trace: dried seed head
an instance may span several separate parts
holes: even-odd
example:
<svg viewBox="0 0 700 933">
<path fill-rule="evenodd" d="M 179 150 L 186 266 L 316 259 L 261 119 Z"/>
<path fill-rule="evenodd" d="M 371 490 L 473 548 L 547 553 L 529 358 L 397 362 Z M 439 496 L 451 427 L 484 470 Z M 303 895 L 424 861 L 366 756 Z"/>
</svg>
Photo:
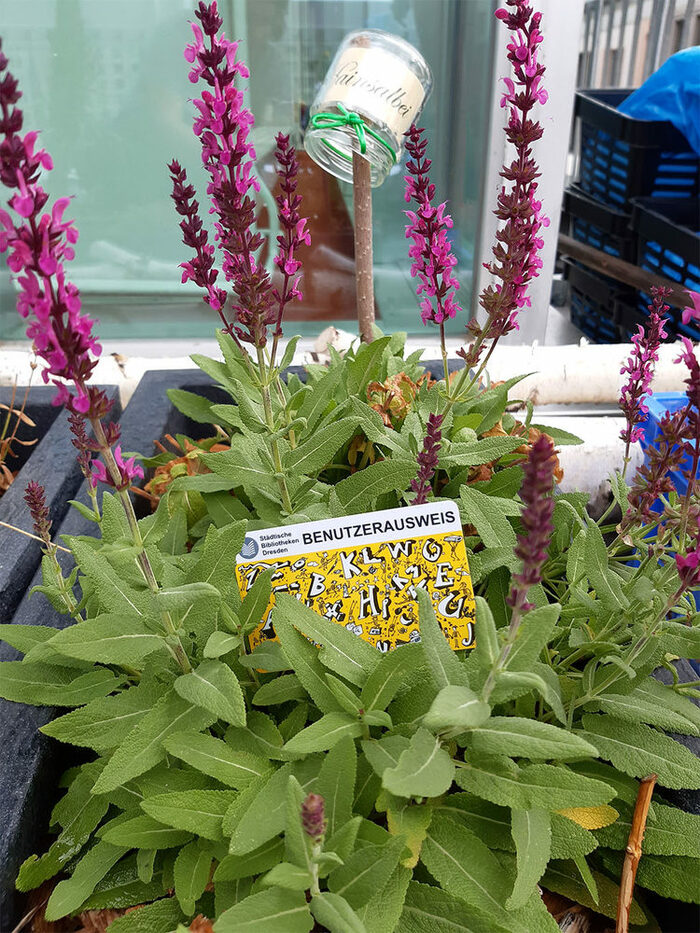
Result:
<svg viewBox="0 0 700 933">
<path fill-rule="evenodd" d="M 50 533 L 51 525 L 49 510 L 46 504 L 45 490 L 43 486 L 34 481 L 30 481 L 26 487 L 24 499 L 29 508 L 32 519 L 35 534 L 43 540 L 47 546 L 51 543 Z"/>
<path fill-rule="evenodd" d="M 313 842 L 319 842 L 324 836 L 326 829 L 326 825 L 324 799 L 320 794 L 309 793 L 302 804 L 301 811 L 301 817 L 303 830 Z"/>
</svg>

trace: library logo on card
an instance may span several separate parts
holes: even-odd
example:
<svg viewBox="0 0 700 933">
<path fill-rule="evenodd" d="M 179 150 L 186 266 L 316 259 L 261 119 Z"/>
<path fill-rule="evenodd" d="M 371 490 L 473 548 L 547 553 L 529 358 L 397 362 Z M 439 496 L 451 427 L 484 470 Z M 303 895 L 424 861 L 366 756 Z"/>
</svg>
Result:
<svg viewBox="0 0 700 933">
<path fill-rule="evenodd" d="M 257 556 L 259 549 L 259 544 L 255 539 L 249 536 L 246 536 L 241 549 L 240 554 L 243 559 L 248 560 L 255 558 Z"/>
</svg>

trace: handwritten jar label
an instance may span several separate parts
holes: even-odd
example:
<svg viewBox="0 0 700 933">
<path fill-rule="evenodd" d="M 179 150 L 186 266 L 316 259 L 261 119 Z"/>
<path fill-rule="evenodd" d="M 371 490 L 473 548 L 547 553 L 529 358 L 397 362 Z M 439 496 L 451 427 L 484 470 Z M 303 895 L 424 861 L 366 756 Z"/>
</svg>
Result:
<svg viewBox="0 0 700 933">
<path fill-rule="evenodd" d="M 380 49 L 354 46 L 343 51 L 330 78 L 325 95 L 327 103 L 340 102 L 349 110 L 358 112 L 379 124 L 384 124 L 399 140 L 410 126 L 424 102 L 425 90 L 421 82 L 412 71 L 393 55 Z M 325 105 L 322 101 L 319 106 L 322 110 Z"/>
<path fill-rule="evenodd" d="M 369 161 L 372 187 L 380 185 L 400 159 L 406 130 L 416 121 L 432 87 L 432 75 L 429 67 L 418 51 L 402 38 L 379 30 L 367 29 L 351 33 L 344 38 L 310 109 L 311 119 L 305 135 L 304 145 L 308 154 L 327 171 L 344 181 L 353 181 L 352 161 L 356 154 Z"/>
</svg>

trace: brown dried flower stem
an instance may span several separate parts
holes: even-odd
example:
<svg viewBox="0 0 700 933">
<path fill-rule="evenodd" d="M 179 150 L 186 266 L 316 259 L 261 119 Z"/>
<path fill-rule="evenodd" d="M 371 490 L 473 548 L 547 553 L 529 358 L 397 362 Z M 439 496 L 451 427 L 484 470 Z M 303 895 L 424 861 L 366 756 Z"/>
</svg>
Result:
<svg viewBox="0 0 700 933">
<path fill-rule="evenodd" d="M 652 796 L 657 778 L 655 773 L 642 779 L 639 788 L 633 814 L 632 822 L 622 869 L 619 893 L 616 926 L 616 933 L 628 933 L 629 920 L 634 887 L 638 867 L 642 853 L 642 846 L 647 818 Z"/>
<path fill-rule="evenodd" d="M 40 537 L 16 526 L 0 520 L 0 526 L 4 527 L 45 544 L 44 540 Z M 67 553 L 71 553 L 70 549 L 67 548 L 52 542 L 50 547 Z"/>
</svg>

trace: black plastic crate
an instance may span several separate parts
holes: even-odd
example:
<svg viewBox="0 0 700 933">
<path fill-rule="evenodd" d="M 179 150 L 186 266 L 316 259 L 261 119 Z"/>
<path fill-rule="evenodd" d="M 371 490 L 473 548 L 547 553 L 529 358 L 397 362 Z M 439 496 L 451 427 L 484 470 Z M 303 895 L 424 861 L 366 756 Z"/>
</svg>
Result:
<svg viewBox="0 0 700 933">
<path fill-rule="evenodd" d="M 581 119 L 581 143 L 579 183 L 582 189 L 607 204 L 627 210 L 631 198 L 646 196 L 668 198 L 696 197 L 700 192 L 700 158 L 690 147 L 684 135 L 668 121 L 639 120 L 619 112 L 616 108 L 631 93 L 632 89 L 596 89 L 576 92 L 575 115 Z"/>
<path fill-rule="evenodd" d="M 640 198 L 633 201 L 632 225 L 637 239 L 638 263 L 640 267 L 678 283 L 688 289 L 700 292 L 700 198 L 680 200 L 662 200 L 650 198 Z M 666 330 L 673 336 L 687 336 L 695 340 L 700 340 L 700 327 L 696 324 L 683 325 L 681 314 L 682 308 L 672 305 L 667 315 L 668 324 Z M 646 313 L 651 298 L 647 293 L 639 292 L 638 307 Z"/>
<path fill-rule="evenodd" d="M 628 342 L 644 319 L 635 306 L 635 291 L 610 278 L 599 274 L 579 262 L 565 261 L 567 279 L 570 286 L 571 321 L 594 343 L 609 343 Z"/>
<path fill-rule="evenodd" d="M 611 255 L 632 263 L 636 261 L 637 240 L 630 228 L 631 215 L 594 199 L 574 185 L 566 189 L 563 202 L 563 208 L 566 225 L 570 236 L 579 241 Z"/>
</svg>

